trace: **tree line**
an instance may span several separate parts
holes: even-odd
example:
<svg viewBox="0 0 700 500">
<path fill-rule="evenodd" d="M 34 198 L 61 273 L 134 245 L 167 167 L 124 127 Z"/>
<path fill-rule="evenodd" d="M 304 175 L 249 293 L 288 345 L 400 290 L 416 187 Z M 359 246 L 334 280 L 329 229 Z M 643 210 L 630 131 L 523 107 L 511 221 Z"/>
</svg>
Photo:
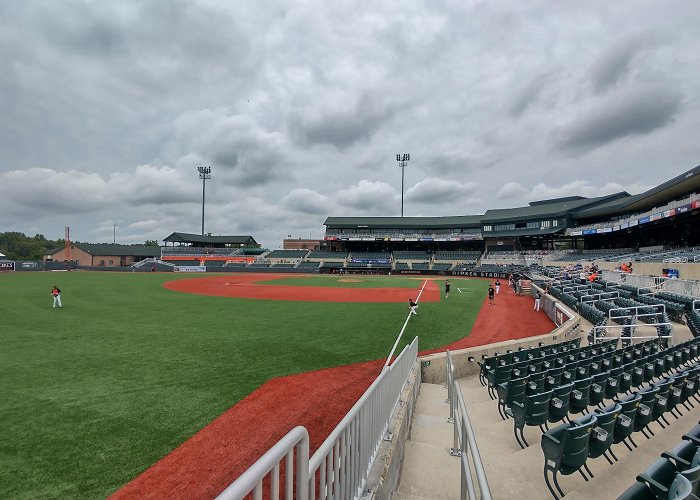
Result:
<svg viewBox="0 0 700 500">
<path fill-rule="evenodd" d="M 51 240 L 47 239 L 41 234 L 30 236 L 20 232 L 0 232 L 0 253 L 4 254 L 8 260 L 43 260 L 44 255 L 53 250 L 63 247 L 66 244 L 64 239 Z M 144 244 L 147 246 L 159 246 L 157 241 L 153 240 L 147 240 Z"/>
</svg>

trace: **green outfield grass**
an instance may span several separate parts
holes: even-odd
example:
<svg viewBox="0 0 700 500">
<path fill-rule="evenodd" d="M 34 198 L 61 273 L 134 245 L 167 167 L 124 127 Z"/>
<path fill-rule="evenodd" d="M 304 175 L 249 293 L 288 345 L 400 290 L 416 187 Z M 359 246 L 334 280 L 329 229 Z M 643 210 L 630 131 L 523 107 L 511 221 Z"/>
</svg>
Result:
<svg viewBox="0 0 700 500">
<path fill-rule="evenodd" d="M 164 289 L 162 282 L 193 276 L 143 273 L 43 273 L 18 272 L 0 275 L 0 498 L 101 498 L 115 491 L 270 378 L 322 368 L 386 357 L 408 313 L 405 304 L 313 303 L 236 299 L 184 294 Z M 437 348 L 468 334 L 485 295 L 487 281 L 453 280 L 453 292 L 448 300 L 421 304 L 418 316 L 412 317 L 400 348 L 418 334 L 420 349 Z M 52 309 L 51 285 L 61 287 L 64 309 Z M 308 284 L 339 286 L 336 276 L 309 278 Z M 420 287 L 420 281 L 391 277 L 389 286 Z"/>
</svg>

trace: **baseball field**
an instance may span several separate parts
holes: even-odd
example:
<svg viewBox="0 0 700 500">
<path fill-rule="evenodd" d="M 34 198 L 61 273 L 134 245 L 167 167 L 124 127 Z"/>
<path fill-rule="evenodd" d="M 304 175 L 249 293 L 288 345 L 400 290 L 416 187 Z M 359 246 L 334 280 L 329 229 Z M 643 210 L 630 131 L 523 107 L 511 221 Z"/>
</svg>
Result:
<svg viewBox="0 0 700 500">
<path fill-rule="evenodd" d="M 274 378 L 385 358 L 406 318 L 408 298 L 416 298 L 423 288 L 417 315 L 410 320 L 399 349 L 418 335 L 420 350 L 436 349 L 468 336 L 484 300 L 488 281 L 452 279 L 452 295 L 445 301 L 442 292 L 443 279 L 426 281 L 416 277 L 256 275 L 180 275 L 169 273 L 43 273 L 19 272 L 0 275 L 0 498 L 102 498 L 115 492 L 266 382 Z M 51 286 L 62 289 L 63 308 L 52 309 Z M 256 422 L 251 420 L 249 436 L 254 440 Z"/>
</svg>

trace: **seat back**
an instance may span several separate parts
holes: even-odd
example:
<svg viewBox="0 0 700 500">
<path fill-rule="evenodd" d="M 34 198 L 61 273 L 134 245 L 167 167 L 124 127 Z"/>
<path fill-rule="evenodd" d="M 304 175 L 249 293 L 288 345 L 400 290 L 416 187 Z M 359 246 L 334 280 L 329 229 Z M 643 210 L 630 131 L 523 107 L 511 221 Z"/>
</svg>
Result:
<svg viewBox="0 0 700 500">
<path fill-rule="evenodd" d="M 585 462 L 588 456 L 588 452 L 591 434 L 597 422 L 597 418 L 595 414 L 588 414 L 574 421 L 574 425 L 566 429 L 566 436 L 559 472 L 565 475 L 570 474 L 578 470 Z"/>
<path fill-rule="evenodd" d="M 634 428 L 636 432 L 646 427 L 652 420 L 653 411 L 656 401 L 656 395 L 658 391 L 658 387 L 654 386 L 650 386 L 638 392 L 641 397 L 637 411 Z"/>
<path fill-rule="evenodd" d="M 538 426 L 543 424 L 547 421 L 549 413 L 550 401 L 554 390 L 549 390 L 538 394 L 532 395 L 527 397 L 526 403 L 525 424 L 532 426 Z"/>
<path fill-rule="evenodd" d="M 589 377 L 582 379 L 574 381 L 574 388 L 572 392 L 570 404 L 570 411 L 573 413 L 580 413 L 587 409 L 590 399 L 590 392 L 592 381 L 592 377 Z"/>
<path fill-rule="evenodd" d="M 524 402 L 526 395 L 526 387 L 528 380 L 528 376 L 511 379 L 509 382 L 507 391 L 503 400 L 503 404 L 508 407 L 512 406 L 514 402 Z"/>
<path fill-rule="evenodd" d="M 562 421 L 568 414 L 570 406 L 570 401 L 571 393 L 575 384 L 571 381 L 570 383 L 562 385 L 554 389 L 550 404 L 548 419 L 549 423 L 554 423 Z"/>
<path fill-rule="evenodd" d="M 674 465 L 671 461 L 665 458 L 660 458 L 650 466 L 641 474 L 637 476 L 637 480 L 646 483 L 658 498 L 663 499 L 670 499 L 687 498 L 687 496 L 675 496 L 672 492 L 681 493 L 681 486 L 692 492 L 692 487 L 688 479 L 679 474 Z M 682 478 L 678 484 L 676 481 L 678 476 Z"/>
<path fill-rule="evenodd" d="M 614 432 L 613 443 L 617 444 L 621 442 L 630 435 L 634 430 L 636 416 L 641 399 L 640 394 L 633 394 L 616 401 L 621 407 L 621 411 L 616 421 Z"/>
<path fill-rule="evenodd" d="M 614 404 L 601 410 L 597 410 L 595 414 L 597 422 L 591 437 L 588 454 L 589 458 L 597 458 L 610 448 L 613 442 L 615 425 L 623 407 L 619 404 Z"/>
</svg>

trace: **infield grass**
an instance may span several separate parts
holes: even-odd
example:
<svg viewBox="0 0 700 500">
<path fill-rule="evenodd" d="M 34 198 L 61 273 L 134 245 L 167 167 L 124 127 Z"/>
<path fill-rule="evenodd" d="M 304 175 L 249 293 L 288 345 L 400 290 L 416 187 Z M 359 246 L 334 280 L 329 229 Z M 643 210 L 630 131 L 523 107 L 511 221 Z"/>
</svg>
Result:
<svg viewBox="0 0 700 500">
<path fill-rule="evenodd" d="M 270 378 L 386 357 L 408 313 L 404 303 L 316 303 L 237 299 L 185 294 L 164 289 L 162 282 L 193 276 L 144 273 L 49 273 L 19 272 L 0 275 L 0 498 L 103 498 L 118 489 Z M 453 280 L 453 292 L 448 300 L 420 305 L 418 316 L 412 317 L 399 350 L 418 334 L 420 349 L 436 348 L 468 335 L 483 300 L 488 282 L 476 280 Z M 52 309 L 50 291 L 54 283 L 62 289 L 63 309 Z M 390 286 L 420 287 L 422 281 L 392 277 Z M 308 282 L 347 286 L 353 283 L 337 283 L 337 277 L 312 277 Z"/>
</svg>

